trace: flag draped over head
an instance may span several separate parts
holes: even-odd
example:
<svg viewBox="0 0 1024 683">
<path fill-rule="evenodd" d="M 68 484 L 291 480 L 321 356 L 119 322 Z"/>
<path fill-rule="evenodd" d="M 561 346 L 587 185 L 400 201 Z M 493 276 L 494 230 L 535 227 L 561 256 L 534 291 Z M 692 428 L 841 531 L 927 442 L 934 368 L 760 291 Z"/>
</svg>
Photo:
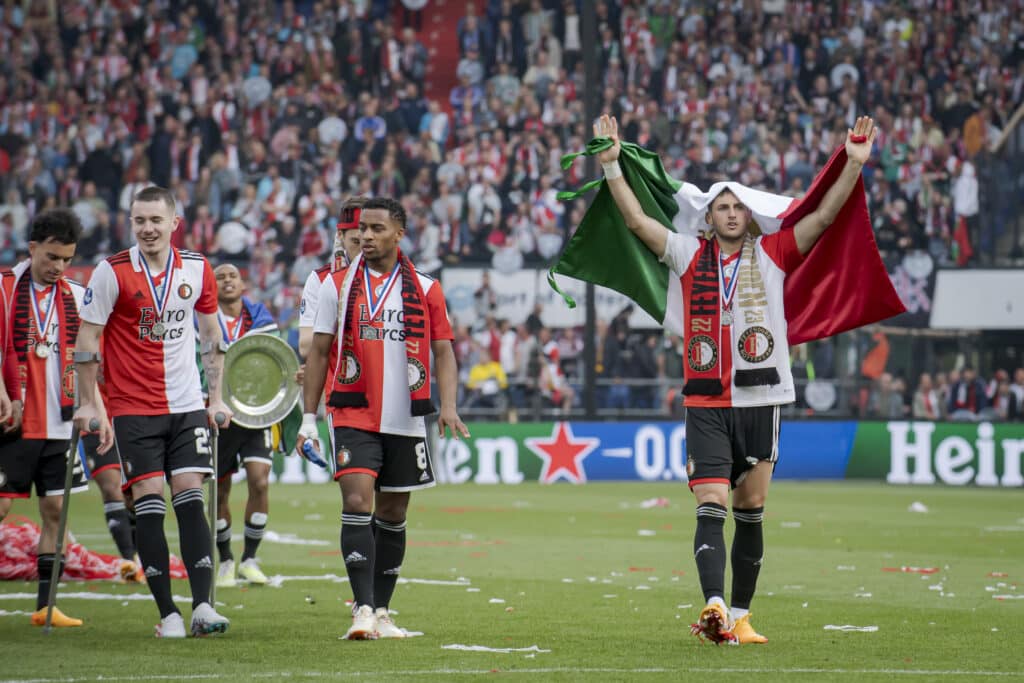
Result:
<svg viewBox="0 0 1024 683">
<path fill-rule="evenodd" d="M 905 310 L 890 281 L 875 244 L 866 205 L 862 179 L 858 183 L 832 223 L 801 264 L 784 282 L 784 299 L 790 345 L 820 339 L 897 315 Z M 671 332 L 684 335 L 681 282 L 628 228 L 604 179 L 597 179 L 575 191 L 559 193 L 559 200 L 574 199 L 596 187 L 598 192 L 577 229 L 548 275 L 549 284 L 573 307 L 575 303 L 556 285 L 554 273 L 612 288 L 628 297 Z M 706 229 L 705 216 L 711 202 L 723 191 L 730 190 L 751 212 L 753 221 L 764 234 L 793 228 L 800 219 L 815 210 L 842 170 L 846 160 L 845 147 L 839 148 L 815 179 L 803 198 L 795 199 L 758 190 L 733 182 L 715 183 L 707 192 L 669 176 L 657 155 L 634 144 L 622 142 L 618 164 L 645 213 L 673 231 L 694 235 Z M 609 138 L 595 138 L 589 142 L 585 151 L 562 158 L 563 168 L 567 168 L 578 155 L 594 155 L 612 146 Z"/>
</svg>

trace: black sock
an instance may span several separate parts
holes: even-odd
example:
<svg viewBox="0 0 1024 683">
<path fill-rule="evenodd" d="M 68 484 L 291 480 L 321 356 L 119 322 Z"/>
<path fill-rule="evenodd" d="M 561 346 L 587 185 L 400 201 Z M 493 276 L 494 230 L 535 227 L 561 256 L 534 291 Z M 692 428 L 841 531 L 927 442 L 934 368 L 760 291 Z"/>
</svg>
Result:
<svg viewBox="0 0 1024 683">
<path fill-rule="evenodd" d="M 373 607 L 374 587 L 375 544 L 371 527 L 371 515 L 367 513 L 342 513 L 341 549 L 353 593 L 354 607 L 368 605 Z"/>
<path fill-rule="evenodd" d="M 202 488 L 194 488 L 181 491 L 171 498 L 178 522 L 181 554 L 188 575 L 193 598 L 193 609 L 203 602 L 209 602 L 210 589 L 212 584 L 211 535 L 206 519 L 203 492 Z"/>
<path fill-rule="evenodd" d="M 733 515 L 736 523 L 731 555 L 732 578 L 731 606 L 743 609 L 749 609 L 755 591 L 763 556 L 763 507 L 743 509 L 733 507 Z"/>
<path fill-rule="evenodd" d="M 161 618 L 180 611 L 175 606 L 172 598 L 169 569 L 169 553 L 164 528 L 164 520 L 166 512 L 166 504 L 161 494 L 151 494 L 136 500 L 135 507 L 138 549 L 140 559 L 143 565 L 147 583 L 157 605 Z"/>
<path fill-rule="evenodd" d="M 701 586 L 706 601 L 713 597 L 723 597 L 726 553 L 723 529 L 727 512 L 725 507 L 714 503 L 706 503 L 697 506 L 697 521 L 694 539 L 694 554 Z"/>
<path fill-rule="evenodd" d="M 217 519 L 216 545 L 221 563 L 234 559 L 231 549 L 231 536 L 232 538 L 230 523 L 225 519 Z"/>
<path fill-rule="evenodd" d="M 375 527 L 375 544 L 376 552 L 374 578 L 374 604 L 376 608 L 388 607 L 399 576 L 406 546 L 406 521 L 391 522 L 374 517 Z"/>
<path fill-rule="evenodd" d="M 45 553 L 37 555 L 38 586 L 36 610 L 46 607 L 48 603 L 49 593 L 51 582 L 51 578 L 55 560 L 55 553 Z M 57 576 L 59 581 L 64 569 L 64 561 L 62 560 L 59 567 Z"/>
<path fill-rule="evenodd" d="M 123 501 L 104 502 L 104 510 L 108 528 L 122 558 L 127 559 L 133 559 L 136 553 L 136 549 L 132 533 L 132 526 L 126 506 Z"/>
<path fill-rule="evenodd" d="M 267 522 L 267 514 L 258 512 L 252 514 L 251 518 L 246 520 L 244 530 L 244 545 L 242 561 L 255 557 L 256 553 L 264 534 Z"/>
</svg>

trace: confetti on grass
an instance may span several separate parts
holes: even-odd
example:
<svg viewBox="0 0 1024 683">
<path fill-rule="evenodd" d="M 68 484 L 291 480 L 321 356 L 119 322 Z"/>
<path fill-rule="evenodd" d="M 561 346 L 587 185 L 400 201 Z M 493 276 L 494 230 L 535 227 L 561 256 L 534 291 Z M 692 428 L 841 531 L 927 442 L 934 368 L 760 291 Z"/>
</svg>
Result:
<svg viewBox="0 0 1024 683">
<path fill-rule="evenodd" d="M 848 625 L 834 625 L 830 624 L 824 626 L 824 630 L 828 631 L 857 632 L 877 632 L 880 628 L 875 625 L 862 626 Z"/>
<path fill-rule="evenodd" d="M 889 572 L 910 573 L 925 574 L 925 575 L 938 573 L 939 569 L 940 568 L 934 567 L 899 566 L 901 567 L 883 567 L 881 571 Z"/>
<path fill-rule="evenodd" d="M 527 648 L 493 648 L 480 645 L 449 644 L 440 646 L 443 649 L 473 652 L 510 653 L 550 653 L 552 650 L 545 649 L 541 649 L 538 645 L 534 645 Z"/>
</svg>

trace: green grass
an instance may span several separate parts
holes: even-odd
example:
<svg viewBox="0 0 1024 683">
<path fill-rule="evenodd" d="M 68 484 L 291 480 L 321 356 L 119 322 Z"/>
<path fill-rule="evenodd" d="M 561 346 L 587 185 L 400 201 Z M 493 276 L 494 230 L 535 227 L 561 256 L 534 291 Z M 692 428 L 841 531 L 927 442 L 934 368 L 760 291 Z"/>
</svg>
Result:
<svg viewBox="0 0 1024 683">
<path fill-rule="evenodd" d="M 333 678 L 369 680 L 460 680 L 483 674 L 503 679 L 551 681 L 675 681 L 691 677 L 727 681 L 1005 680 L 1024 676 L 1020 649 L 1024 599 L 996 600 L 994 594 L 1020 595 L 1024 564 L 1024 512 L 1020 491 L 891 487 L 870 483 L 787 483 L 774 484 L 766 514 L 766 558 L 753 608 L 757 628 L 771 639 L 767 646 L 717 647 L 700 643 L 687 632 L 702 602 L 691 555 L 694 516 L 692 495 L 680 484 L 603 484 L 511 487 L 447 486 L 413 495 L 404 578 L 463 582 L 468 585 L 400 583 L 393 604 L 399 625 L 426 635 L 402 641 L 350 642 L 338 640 L 348 625 L 348 585 L 321 580 L 287 581 L 279 588 L 220 590 L 217 596 L 233 625 L 224 638 L 164 642 L 151 638 L 157 616 L 153 602 L 61 600 L 65 612 L 86 619 L 85 628 L 59 630 L 46 637 L 23 616 L 0 616 L 1 678 L 52 680 L 227 680 Z M 260 553 L 266 573 L 290 576 L 345 575 L 337 545 L 340 503 L 335 485 L 272 487 L 271 530 L 329 543 L 319 547 L 264 542 Z M 91 492 L 73 499 L 72 529 L 89 548 L 111 552 L 97 493 Z M 0 586 L 0 610 L 31 610 L 33 601 L 3 599 L 3 593 L 34 592 L 34 584 L 10 582 Z M 61 590 L 148 594 L 144 589 L 118 585 L 69 583 Z M 533 654 L 453 651 L 441 647 L 450 644 L 551 650 Z M 234 499 L 236 547 L 240 545 L 243 487 L 238 485 Z M 826 624 L 879 627 L 875 633 L 825 631 Z M 939 567 L 934 575 L 882 571 L 898 566 Z M 663 495 L 671 506 L 643 510 L 641 501 Z M 914 500 L 929 506 L 926 514 L 907 511 Z M 13 512 L 28 515 L 35 502 L 17 504 Z M 188 595 L 186 582 L 175 581 L 174 594 Z"/>
</svg>

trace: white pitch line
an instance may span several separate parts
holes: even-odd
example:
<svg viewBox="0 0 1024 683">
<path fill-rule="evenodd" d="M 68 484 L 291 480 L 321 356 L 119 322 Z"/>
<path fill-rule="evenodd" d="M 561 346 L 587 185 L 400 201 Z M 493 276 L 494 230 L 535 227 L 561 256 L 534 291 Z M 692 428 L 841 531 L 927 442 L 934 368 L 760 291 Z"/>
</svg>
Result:
<svg viewBox="0 0 1024 683">
<path fill-rule="evenodd" d="M 284 582 L 299 581 L 307 582 L 312 581 L 325 581 L 331 583 L 347 583 L 349 580 L 347 576 L 341 576 L 334 574 L 324 574 L 322 575 L 274 575 L 270 577 L 267 585 L 271 587 L 281 587 Z M 472 585 L 469 581 L 411 578 L 399 577 L 398 584 L 414 584 L 464 587 Z"/>
<path fill-rule="evenodd" d="M 730 667 L 696 668 L 687 666 L 679 668 L 583 668 L 558 667 L 499 670 L 500 675 L 606 674 L 723 673 L 758 674 L 824 674 L 858 676 L 877 674 L 899 676 L 947 677 L 954 678 L 963 676 L 1008 678 L 1024 676 L 1024 671 L 986 671 L 899 669 L 749 668 Z M 246 675 L 250 678 L 290 679 L 321 678 L 378 678 L 383 674 L 389 677 L 494 676 L 496 672 L 492 669 L 444 669 L 390 671 L 386 672 L 378 669 L 370 671 L 299 671 L 255 672 Z M 179 673 L 171 675 L 116 676 L 107 674 L 83 677 L 8 679 L 0 683 L 78 683 L 120 681 L 213 680 L 237 677 L 236 674 L 200 674 L 184 675 Z"/>
<path fill-rule="evenodd" d="M 93 592 L 59 592 L 60 599 L 108 600 L 121 601 L 153 601 L 152 596 L 148 593 L 134 593 L 116 594 Z M 21 592 L 23 593 L 0 593 L 0 600 L 19 600 L 34 599 L 38 596 L 34 593 Z M 192 598 L 176 595 L 172 597 L 175 602 L 192 603 Z"/>
</svg>

